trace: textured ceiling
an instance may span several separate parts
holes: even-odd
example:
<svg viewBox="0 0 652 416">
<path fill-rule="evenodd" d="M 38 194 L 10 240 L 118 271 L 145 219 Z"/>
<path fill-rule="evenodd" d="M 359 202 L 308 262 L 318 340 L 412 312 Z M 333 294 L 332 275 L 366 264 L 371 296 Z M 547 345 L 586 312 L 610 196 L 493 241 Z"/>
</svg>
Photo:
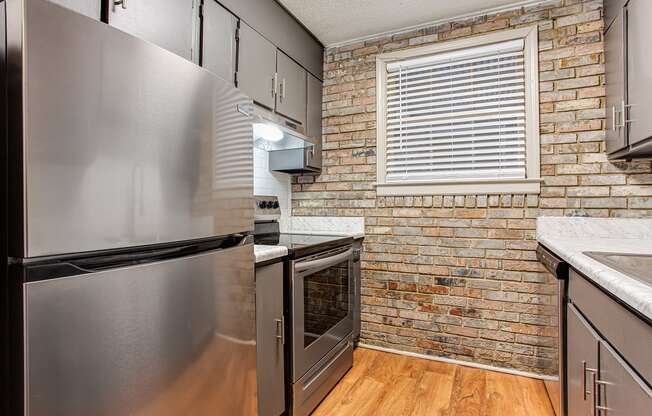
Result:
<svg viewBox="0 0 652 416">
<path fill-rule="evenodd" d="M 499 8 L 526 2 L 513 0 L 277 0 L 292 13 L 326 46 L 355 39 L 444 19 L 467 15 L 490 9 Z"/>
</svg>

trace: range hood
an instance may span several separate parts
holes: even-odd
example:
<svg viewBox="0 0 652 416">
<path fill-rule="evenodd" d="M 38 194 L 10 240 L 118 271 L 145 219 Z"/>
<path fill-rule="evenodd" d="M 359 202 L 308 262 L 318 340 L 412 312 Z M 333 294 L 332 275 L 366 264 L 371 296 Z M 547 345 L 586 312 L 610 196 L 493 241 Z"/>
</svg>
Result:
<svg viewBox="0 0 652 416">
<path fill-rule="evenodd" d="M 253 113 L 253 124 L 254 146 L 269 153 L 269 168 L 273 171 L 294 174 L 316 174 L 321 172 L 321 142 L 319 138 L 313 138 L 306 136 L 304 126 L 254 104 Z"/>
</svg>

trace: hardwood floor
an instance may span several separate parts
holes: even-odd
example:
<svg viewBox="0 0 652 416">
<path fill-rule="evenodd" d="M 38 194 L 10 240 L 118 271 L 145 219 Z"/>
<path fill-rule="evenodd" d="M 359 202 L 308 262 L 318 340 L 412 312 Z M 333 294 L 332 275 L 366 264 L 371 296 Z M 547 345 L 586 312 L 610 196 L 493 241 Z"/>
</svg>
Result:
<svg viewBox="0 0 652 416">
<path fill-rule="evenodd" d="M 369 349 L 359 348 L 354 351 L 354 366 L 318 407 L 312 416 L 418 416 L 555 416 L 542 381 L 529 378 L 382 352 Z"/>
</svg>

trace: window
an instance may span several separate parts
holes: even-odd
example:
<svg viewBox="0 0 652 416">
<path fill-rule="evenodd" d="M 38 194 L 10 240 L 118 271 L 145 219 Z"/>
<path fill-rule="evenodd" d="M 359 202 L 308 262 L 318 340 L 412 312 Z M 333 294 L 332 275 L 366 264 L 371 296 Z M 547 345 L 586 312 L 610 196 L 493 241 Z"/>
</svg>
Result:
<svg viewBox="0 0 652 416">
<path fill-rule="evenodd" d="M 538 97 L 538 60 L 537 27 L 528 27 L 380 55 L 377 60 L 378 195 L 463 194 L 490 193 L 538 193 L 540 187 Z"/>
</svg>

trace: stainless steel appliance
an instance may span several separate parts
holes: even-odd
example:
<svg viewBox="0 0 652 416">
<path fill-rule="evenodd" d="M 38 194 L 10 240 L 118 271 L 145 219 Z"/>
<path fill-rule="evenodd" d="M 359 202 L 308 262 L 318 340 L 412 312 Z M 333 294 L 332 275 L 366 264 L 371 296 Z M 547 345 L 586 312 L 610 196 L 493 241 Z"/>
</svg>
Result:
<svg viewBox="0 0 652 416">
<path fill-rule="evenodd" d="M 567 377 L 566 367 L 567 355 L 566 328 L 567 316 L 566 309 L 569 272 L 568 264 L 542 245 L 538 245 L 536 252 L 538 259 L 549 272 L 557 279 L 558 285 L 558 380 L 546 380 L 544 383 L 555 412 L 556 416 L 567 416 L 567 402 L 566 395 Z"/>
<path fill-rule="evenodd" d="M 351 367 L 355 321 L 359 321 L 359 307 L 356 303 L 356 288 L 359 284 L 358 269 L 360 253 L 353 238 L 339 236 L 280 233 L 278 219 L 280 208 L 276 197 L 256 197 L 256 227 L 255 236 L 256 244 L 287 246 L 289 252 L 286 267 L 288 271 L 288 283 L 286 289 L 286 311 L 290 314 L 286 332 L 291 350 L 289 354 L 291 365 L 288 377 L 292 401 L 292 415 L 309 415 L 328 393 Z"/>
<path fill-rule="evenodd" d="M 181 57 L 97 21 L 44 0 L 6 0 L 6 12 L 0 20 L 6 31 L 7 63 L 3 78 L 7 80 L 9 217 L 10 295 L 8 299 L 9 325 L 6 338 L 12 367 L 9 414 L 42 415 L 248 415 L 256 413 L 256 352 L 254 262 L 250 233 L 253 229 L 253 166 L 251 118 L 246 115 L 251 101 L 226 82 Z"/>
<path fill-rule="evenodd" d="M 292 260 L 291 267 L 293 352 L 292 356 L 293 372 L 293 410 L 296 415 L 308 415 L 352 365 L 353 300 L 354 292 L 353 273 L 354 251 L 352 244 L 347 244 L 337 248 Z"/>
<path fill-rule="evenodd" d="M 322 161 L 321 156 L 321 136 L 307 137 L 304 126 L 277 113 L 273 113 L 257 105 L 254 108 L 254 137 L 256 146 L 269 152 L 269 168 L 273 171 L 291 174 L 313 174 L 321 172 Z"/>
</svg>

